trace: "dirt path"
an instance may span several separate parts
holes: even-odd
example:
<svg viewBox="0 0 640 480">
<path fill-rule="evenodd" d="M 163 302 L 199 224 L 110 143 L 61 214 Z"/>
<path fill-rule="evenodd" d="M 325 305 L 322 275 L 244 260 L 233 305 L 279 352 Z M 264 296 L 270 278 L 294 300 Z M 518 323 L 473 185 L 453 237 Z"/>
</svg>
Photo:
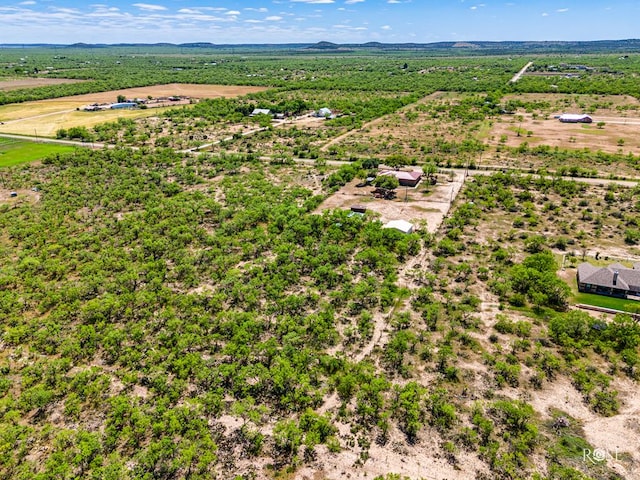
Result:
<svg viewBox="0 0 640 480">
<path fill-rule="evenodd" d="M 510 83 L 516 83 L 521 77 L 533 64 L 533 62 L 528 62 L 519 72 L 514 75 L 510 81 Z"/>
</svg>

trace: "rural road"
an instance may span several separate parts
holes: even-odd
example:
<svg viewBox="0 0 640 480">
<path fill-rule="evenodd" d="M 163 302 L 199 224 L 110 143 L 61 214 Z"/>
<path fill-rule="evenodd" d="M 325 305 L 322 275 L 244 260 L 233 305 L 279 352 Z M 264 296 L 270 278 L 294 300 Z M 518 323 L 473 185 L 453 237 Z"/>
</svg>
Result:
<svg viewBox="0 0 640 480">
<path fill-rule="evenodd" d="M 66 140 L 54 139 L 46 137 L 41 137 L 20 135 L 0 133 L 0 138 L 6 138 L 29 141 L 44 143 L 49 143 L 65 145 L 84 147 L 86 148 L 101 149 L 105 147 L 110 148 L 114 148 L 115 146 L 101 143 L 91 142 L 85 142 L 70 140 Z M 133 149 L 137 149 L 137 147 L 128 147 Z"/>
<path fill-rule="evenodd" d="M 519 72 L 514 75 L 510 81 L 510 83 L 516 83 L 527 70 L 529 68 L 533 65 L 533 62 L 528 62 Z"/>
</svg>

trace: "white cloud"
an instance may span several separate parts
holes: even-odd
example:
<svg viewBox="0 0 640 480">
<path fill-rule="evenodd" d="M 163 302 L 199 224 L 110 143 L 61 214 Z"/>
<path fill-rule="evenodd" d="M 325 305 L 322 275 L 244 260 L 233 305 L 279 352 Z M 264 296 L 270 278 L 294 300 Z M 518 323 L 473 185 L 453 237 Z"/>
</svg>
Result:
<svg viewBox="0 0 640 480">
<path fill-rule="evenodd" d="M 267 21 L 279 21 L 283 19 L 283 17 L 275 15 L 273 16 L 269 16 L 264 19 Z"/>
<path fill-rule="evenodd" d="M 563 8 L 556 10 L 558 13 L 563 13 L 569 11 L 569 8 Z"/>
<path fill-rule="evenodd" d="M 541 14 L 543 15 L 541 16 L 546 17 L 550 15 L 546 12 L 545 12 Z"/>
<path fill-rule="evenodd" d="M 291 2 L 296 3 L 317 4 L 331 4 L 335 3 L 335 0 L 290 0 Z"/>
<path fill-rule="evenodd" d="M 167 8 L 161 5 L 150 4 L 142 3 L 136 3 L 131 5 L 140 9 L 140 10 L 149 11 L 163 11 L 167 10 Z"/>
<path fill-rule="evenodd" d="M 21 2 L 17 5 L 27 6 L 31 5 L 35 5 L 36 3 L 37 2 L 30 0 L 28 0 L 26 1 Z"/>
<path fill-rule="evenodd" d="M 345 4 L 349 5 L 353 4 L 362 3 L 366 0 L 346 0 L 345 3 Z"/>
<path fill-rule="evenodd" d="M 242 13 L 239 11 L 235 10 L 231 10 L 224 13 L 227 15 L 239 15 Z"/>
<path fill-rule="evenodd" d="M 388 25 L 385 25 L 381 27 L 382 30 L 386 30 L 387 31 L 392 29 L 392 27 Z"/>
<path fill-rule="evenodd" d="M 243 9 L 246 11 L 251 11 L 260 13 L 264 13 L 268 12 L 268 9 L 264 7 L 258 8 L 248 7 Z"/>
</svg>

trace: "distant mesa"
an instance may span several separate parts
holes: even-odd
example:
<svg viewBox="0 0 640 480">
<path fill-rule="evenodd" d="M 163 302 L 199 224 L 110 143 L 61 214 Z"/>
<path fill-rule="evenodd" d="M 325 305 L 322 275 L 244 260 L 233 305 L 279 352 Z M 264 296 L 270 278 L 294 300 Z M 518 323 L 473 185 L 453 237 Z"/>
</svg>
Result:
<svg viewBox="0 0 640 480">
<path fill-rule="evenodd" d="M 458 42 L 453 44 L 453 48 L 472 48 L 476 49 L 480 47 L 479 46 L 475 44 L 466 42 Z"/>
<path fill-rule="evenodd" d="M 325 41 L 322 41 L 315 44 L 308 47 L 307 46 L 308 49 L 323 50 L 339 50 L 341 47 L 337 44 Z"/>
</svg>

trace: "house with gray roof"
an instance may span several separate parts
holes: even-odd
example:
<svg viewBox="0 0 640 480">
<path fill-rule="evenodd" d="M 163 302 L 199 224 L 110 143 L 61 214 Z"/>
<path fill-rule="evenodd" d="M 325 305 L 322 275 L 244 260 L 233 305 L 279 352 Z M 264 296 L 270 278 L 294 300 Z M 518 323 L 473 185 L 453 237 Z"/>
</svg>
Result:
<svg viewBox="0 0 640 480">
<path fill-rule="evenodd" d="M 577 273 L 578 290 L 582 292 L 621 297 L 634 296 L 640 296 L 640 265 L 634 263 L 634 268 L 628 268 L 618 263 L 614 263 L 606 267 L 598 267 L 594 266 L 589 263 L 583 263 L 578 266 Z"/>
</svg>

